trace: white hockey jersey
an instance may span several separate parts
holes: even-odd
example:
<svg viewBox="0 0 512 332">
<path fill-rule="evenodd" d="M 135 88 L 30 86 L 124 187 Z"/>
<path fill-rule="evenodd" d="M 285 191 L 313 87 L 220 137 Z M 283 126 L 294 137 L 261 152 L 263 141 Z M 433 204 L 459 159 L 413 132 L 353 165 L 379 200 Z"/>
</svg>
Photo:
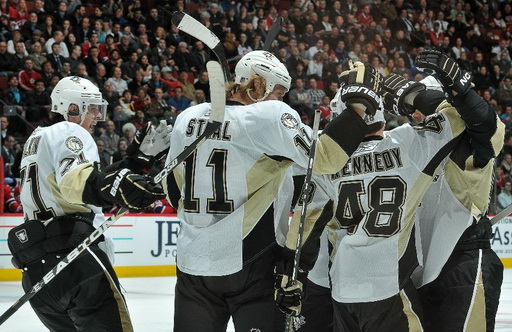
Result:
<svg viewBox="0 0 512 332">
<path fill-rule="evenodd" d="M 487 209 L 489 201 L 488 197 L 491 188 L 494 160 L 489 161 L 485 167 L 481 168 L 473 166 L 472 150 L 470 146 L 459 149 L 467 153 L 459 152 L 445 160 L 435 176 L 433 184 L 428 190 L 416 216 L 417 231 L 421 234 L 421 244 L 423 256 L 423 262 L 413 275 L 413 281 L 416 287 L 420 287 L 431 282 L 437 278 L 462 234 L 473 222 L 475 217 L 477 221 Z M 490 140 L 496 156 L 503 146 L 505 125 L 497 118 L 497 130 Z"/>
<path fill-rule="evenodd" d="M 232 274 L 242 269 L 246 247 L 243 242 L 255 228 L 269 229 L 274 242 L 274 225 L 262 225 L 261 219 L 277 198 L 284 179 L 289 177 L 288 167 L 294 162 L 303 167 L 307 166 L 312 129 L 302 124 L 297 113 L 287 105 L 278 101 L 265 101 L 250 105 L 227 105 L 221 129 L 195 151 L 185 162 L 174 170 L 174 179 L 180 191 L 178 213 L 181 223 L 177 246 L 177 264 L 180 270 L 193 275 L 218 276 Z M 172 160 L 199 136 L 207 124 L 211 104 L 204 103 L 189 108 L 179 115 L 172 131 L 170 152 L 167 161 Z M 322 173 L 333 173 L 342 166 L 349 156 L 330 136 L 324 135 L 319 140 L 318 149 L 320 156 L 315 164 L 315 170 Z M 283 215 L 286 204 L 275 204 L 280 211 L 276 211 L 275 216 Z M 268 230 L 258 233 L 268 236 Z M 166 179 L 163 187 L 169 190 Z M 260 239 L 263 244 L 269 239 Z"/>
<path fill-rule="evenodd" d="M 25 144 L 21 164 L 21 174 L 22 180 L 21 199 L 26 220 L 39 220 L 44 221 L 56 216 L 61 216 L 66 214 L 91 212 L 92 207 L 82 202 L 82 194 L 85 182 L 87 178 L 80 174 L 80 171 L 87 167 L 92 167 L 93 162 L 99 161 L 97 147 L 90 133 L 80 126 L 74 123 L 64 121 L 48 127 L 39 127 L 34 131 Z"/>
<path fill-rule="evenodd" d="M 414 231 L 414 217 L 416 209 L 432 180 L 431 175 L 423 172 L 428 163 L 439 158 L 436 154 L 450 141 L 464 130 L 465 126 L 454 108 L 450 107 L 438 114 L 430 116 L 423 127 L 413 127 L 405 125 L 385 133 L 385 139 L 371 140 L 361 143 L 344 168 L 336 174 L 332 175 L 327 188 L 330 198 L 335 200 L 334 216 L 339 228 L 346 230 L 347 234 L 337 241 L 331 271 L 332 297 L 339 302 L 351 303 L 376 301 L 388 298 L 398 293 L 402 285 L 421 261 L 421 250 L 416 249 L 416 235 Z M 292 244 L 287 241 L 287 247 L 294 248 Z M 306 242 L 310 234 L 305 234 Z M 436 160 L 435 165 L 439 164 L 441 160 Z"/>
</svg>

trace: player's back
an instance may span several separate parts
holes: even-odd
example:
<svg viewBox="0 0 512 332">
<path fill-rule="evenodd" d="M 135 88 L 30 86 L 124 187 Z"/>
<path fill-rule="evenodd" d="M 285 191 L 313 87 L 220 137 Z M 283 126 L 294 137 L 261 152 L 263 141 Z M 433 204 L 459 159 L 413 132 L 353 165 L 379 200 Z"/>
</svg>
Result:
<svg viewBox="0 0 512 332">
<path fill-rule="evenodd" d="M 288 169 L 292 164 L 292 160 L 307 165 L 307 149 L 301 149 L 296 142 L 305 139 L 297 113 L 281 102 L 268 101 L 250 105 L 227 105 L 223 123 L 219 130 L 174 171 L 181 194 L 178 212 L 182 225 L 182 236 L 190 241 L 178 241 L 178 253 L 187 252 L 182 261 L 178 256 L 178 266 L 186 272 L 197 274 L 206 273 L 221 274 L 237 272 L 241 267 L 242 259 L 242 241 L 255 228 L 272 205 Z M 210 104 L 201 104 L 190 108 L 180 114 L 173 129 L 171 140 L 171 151 L 167 160 L 172 159 L 201 134 L 207 124 L 210 108 Z M 263 239 L 263 243 L 271 239 Z M 273 230 L 269 229 L 274 238 Z"/>
<path fill-rule="evenodd" d="M 406 281 L 418 263 L 413 227 L 414 221 L 413 217 L 420 198 L 430 182 L 421 172 L 435 155 L 453 136 L 450 126 L 437 126 L 435 130 L 404 125 L 386 133 L 384 139 L 373 139 L 362 143 L 344 168 L 335 175 L 331 176 L 334 194 L 338 197 L 335 216 L 341 228 L 347 228 L 347 234 L 339 243 L 332 269 L 333 297 L 340 302 L 365 302 L 381 300 L 397 294 L 402 283 Z M 435 116 L 432 120 L 442 123 L 446 121 L 445 116 Z"/>
</svg>

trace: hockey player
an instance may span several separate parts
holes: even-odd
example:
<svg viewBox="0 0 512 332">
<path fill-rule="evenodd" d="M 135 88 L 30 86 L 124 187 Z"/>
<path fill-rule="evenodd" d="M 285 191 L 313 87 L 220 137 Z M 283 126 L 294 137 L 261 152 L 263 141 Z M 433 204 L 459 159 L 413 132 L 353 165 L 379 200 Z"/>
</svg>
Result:
<svg viewBox="0 0 512 332">
<path fill-rule="evenodd" d="M 100 207 L 116 203 L 133 210 L 139 210 L 164 197 L 162 188 L 153 184 L 144 177 L 124 168 L 137 159 L 123 161 L 100 171 L 98 151 L 90 132 L 97 121 L 105 120 L 106 104 L 99 89 L 87 79 L 76 77 L 66 77 L 59 81 L 51 94 L 53 122 L 50 126 L 37 128 L 28 139 L 25 145 L 21 164 L 22 182 L 21 200 L 24 209 L 25 223 L 9 232 L 8 244 L 13 256 L 13 264 L 23 271 L 22 285 L 27 292 L 38 282 L 66 255 L 95 230 L 93 222 L 102 222 L 103 217 Z M 107 250 L 105 241 L 93 244 L 66 268 L 62 270 L 29 301 L 39 318 L 48 329 L 54 331 L 133 331 L 124 299 L 119 289 L 119 283 L 107 254 L 112 254 L 112 247 Z M 167 148 L 169 144 L 155 145 L 149 144 L 156 138 L 157 130 L 147 130 L 142 141 L 137 142 L 142 157 L 154 156 Z M 138 163 L 132 167 L 140 169 L 142 165 Z M 161 140 L 168 136 L 161 134 Z"/>
<path fill-rule="evenodd" d="M 369 135 L 352 156 L 344 168 L 331 177 L 330 197 L 334 199 L 333 214 L 339 228 L 343 229 L 348 233 L 335 241 L 335 252 L 331 269 L 332 295 L 334 302 L 334 329 L 346 331 L 414 331 L 422 329 L 422 316 L 418 295 L 411 279 L 411 274 L 419 263 L 416 250 L 414 220 L 416 209 L 429 185 L 435 168 L 451 148 L 460 138 L 452 141 L 464 131 L 465 125 L 461 117 L 471 126 L 475 124 L 492 127 L 485 119 L 486 114 L 472 108 L 460 110 L 460 115 L 454 107 L 445 102 L 438 107 L 440 112 L 431 116 L 421 126 L 404 125 L 386 133 L 380 129 Z M 417 58 L 436 70 L 435 75 L 451 78 L 444 87 L 451 95 L 464 101 L 468 92 L 470 81 L 460 82 L 460 72 L 449 72 L 450 66 L 444 66 L 439 63 L 449 59 L 438 52 L 425 51 Z M 307 228 L 301 259 L 301 268 L 307 270 L 312 267 L 317 251 L 315 241 L 328 218 L 326 210 L 333 203 L 326 203 L 324 207 L 309 210 L 312 220 L 325 220 Z M 430 95 L 420 89 L 415 91 L 415 102 L 425 105 Z M 294 249 L 295 239 L 287 240 L 287 248 Z M 296 223 L 292 222 L 290 232 L 293 236 Z M 314 218 L 320 214 L 322 209 L 323 218 Z"/>
<path fill-rule="evenodd" d="M 455 148 L 436 173 L 434 182 L 425 195 L 417 214 L 423 259 L 420 268 L 413 274 L 413 280 L 419 291 L 424 313 L 426 331 L 494 331 L 495 320 L 503 275 L 503 265 L 497 255 L 490 247 L 492 232 L 490 221 L 485 215 L 489 205 L 489 193 L 491 189 L 494 158 L 501 150 L 504 140 L 504 125 L 498 118 L 494 111 L 475 91 L 470 90 L 464 98 L 453 98 L 452 105 L 465 114 L 477 113 L 484 121 L 474 126 L 468 126 L 464 138 Z M 400 76 L 391 76 L 386 78 L 384 86 L 390 92 L 388 107 L 399 109 L 399 101 L 407 99 L 408 85 L 412 85 Z M 431 97 L 426 104 L 402 105 L 416 111 L 412 115 L 416 120 L 425 121 L 425 116 L 433 113 L 445 97 L 443 92 L 436 91 L 436 86 L 430 85 Z"/>
<path fill-rule="evenodd" d="M 294 162 L 303 167 L 307 166 L 312 130 L 301 123 L 299 114 L 281 101 L 290 86 L 291 78 L 283 64 L 273 54 L 263 51 L 253 51 L 242 57 L 235 67 L 235 82 L 227 87 L 227 103 L 223 126 L 164 181 L 164 187 L 173 206 L 177 207 L 182 226 L 177 245 L 177 276 L 174 324 L 175 331 L 225 331 L 231 315 L 236 330 L 245 331 L 254 330 L 275 331 L 284 321 L 273 302 L 274 282 L 274 270 L 278 257 L 273 216 L 282 215 L 274 203 L 288 169 Z M 361 108 L 359 112 L 348 111 L 330 124 L 319 139 L 314 170 L 319 173 L 331 173 L 341 168 L 362 139 L 367 127 L 363 119 L 365 109 Z M 204 103 L 189 108 L 179 115 L 172 131 L 172 149 L 167 158 L 172 158 L 194 140 L 204 129 L 210 110 L 210 104 Z M 373 103 L 375 96 L 355 92 L 346 94 L 367 103 Z M 374 73 L 366 72 L 367 86 L 378 84 L 378 78 Z"/>
</svg>

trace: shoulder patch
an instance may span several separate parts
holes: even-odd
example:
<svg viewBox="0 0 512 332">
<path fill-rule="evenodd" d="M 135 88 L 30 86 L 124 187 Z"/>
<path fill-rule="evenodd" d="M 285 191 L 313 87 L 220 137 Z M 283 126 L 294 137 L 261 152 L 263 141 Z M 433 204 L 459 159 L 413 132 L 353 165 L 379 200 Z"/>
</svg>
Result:
<svg viewBox="0 0 512 332">
<path fill-rule="evenodd" d="M 436 133 L 440 133 L 443 129 L 443 123 L 445 120 L 444 116 L 438 113 L 434 113 L 436 114 L 431 115 L 424 119 L 421 123 L 414 127 L 418 130 L 423 130 L 430 131 Z"/>
<path fill-rule="evenodd" d="M 293 115 L 289 113 L 284 113 L 281 117 L 281 121 L 285 128 L 290 129 L 297 129 L 298 127 L 298 122 L 294 116 L 293 118 Z"/>
<path fill-rule="evenodd" d="M 81 140 L 77 137 L 75 136 L 71 136 L 66 139 L 65 144 L 66 148 L 73 152 L 77 153 L 83 149 L 83 144 Z"/>
</svg>

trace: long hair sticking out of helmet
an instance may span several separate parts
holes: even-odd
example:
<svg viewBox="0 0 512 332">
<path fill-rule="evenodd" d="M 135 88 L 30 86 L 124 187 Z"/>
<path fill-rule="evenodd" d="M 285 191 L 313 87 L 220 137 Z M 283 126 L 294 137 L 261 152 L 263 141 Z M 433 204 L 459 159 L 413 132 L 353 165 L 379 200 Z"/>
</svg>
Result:
<svg viewBox="0 0 512 332">
<path fill-rule="evenodd" d="M 249 99 L 255 102 L 263 101 L 274 89 L 276 85 L 280 85 L 284 87 L 288 93 L 291 83 L 291 78 L 286 67 L 276 56 L 269 52 L 259 50 L 257 51 L 253 51 L 248 53 L 240 59 L 235 68 L 235 79 L 234 83 L 228 87 L 228 93 L 235 94 L 241 88 L 245 91 Z M 253 98 L 249 93 L 252 87 L 252 82 L 255 76 L 261 77 L 265 83 L 265 92 L 263 96 L 257 99 Z"/>
</svg>

